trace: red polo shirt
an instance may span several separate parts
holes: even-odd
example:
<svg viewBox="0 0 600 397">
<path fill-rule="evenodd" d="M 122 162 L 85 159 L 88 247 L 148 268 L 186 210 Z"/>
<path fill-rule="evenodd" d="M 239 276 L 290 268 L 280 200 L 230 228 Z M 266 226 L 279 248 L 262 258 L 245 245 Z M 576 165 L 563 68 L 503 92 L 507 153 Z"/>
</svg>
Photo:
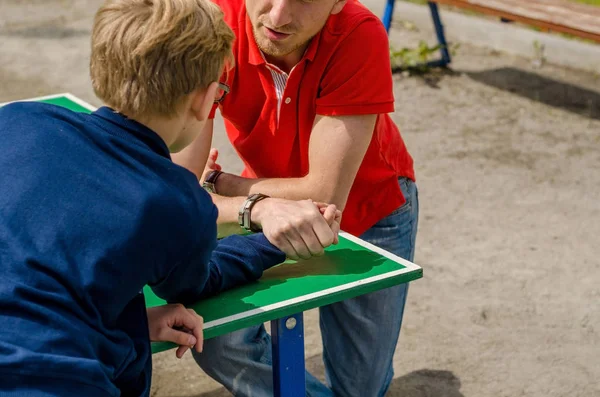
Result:
<svg viewBox="0 0 600 397">
<path fill-rule="evenodd" d="M 244 177 L 292 178 L 305 176 L 309 172 L 308 149 L 314 119 L 317 114 L 329 116 L 378 114 L 374 135 L 352 186 L 342 219 L 342 229 L 358 236 L 405 202 L 396 178 L 404 176 L 414 180 L 413 161 L 405 146 L 398 129 L 387 113 L 394 111 L 393 85 L 389 56 L 388 37 L 380 20 L 365 7 L 355 0 L 350 0 L 339 14 L 331 16 L 322 31 L 313 38 L 302 59 L 288 76 L 266 62 L 255 42 L 250 21 L 243 0 L 215 0 L 225 13 L 225 19 L 236 35 L 234 50 L 237 65 L 226 75 L 231 91 L 220 106 L 229 139 L 245 164 Z"/>
</svg>

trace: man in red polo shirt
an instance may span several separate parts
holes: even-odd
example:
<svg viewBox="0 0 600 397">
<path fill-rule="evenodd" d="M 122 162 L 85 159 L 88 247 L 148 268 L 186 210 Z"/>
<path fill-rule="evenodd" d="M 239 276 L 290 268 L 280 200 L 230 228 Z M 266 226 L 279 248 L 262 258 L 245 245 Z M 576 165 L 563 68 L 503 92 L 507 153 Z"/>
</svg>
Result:
<svg viewBox="0 0 600 397">
<path fill-rule="evenodd" d="M 289 199 L 308 199 L 336 204 L 343 212 L 342 229 L 409 260 L 413 259 L 418 217 L 418 201 L 412 160 L 395 125 L 387 113 L 395 111 L 387 35 L 379 19 L 356 0 L 216 0 L 236 36 L 234 47 L 236 65 L 222 80 L 231 90 L 220 105 L 228 136 L 246 166 L 242 176 L 220 172 L 211 158 L 207 171 L 204 166 L 212 134 L 212 122 L 208 124 L 196 142 L 174 160 L 195 172 L 222 196 L 244 196 L 260 194 Z M 321 308 L 320 321 L 323 340 L 327 387 L 307 373 L 307 393 L 312 396 L 329 395 L 369 397 L 385 395 L 393 376 L 392 360 L 400 330 L 408 285 L 395 287 Z M 269 334 L 260 325 L 205 342 L 204 353 L 195 355 L 195 359 L 204 370 L 238 396 L 273 396 Z M 239 210 L 226 199 L 214 196 L 220 213 L 235 216 Z M 318 242 L 293 245 L 298 257 L 308 258 Z"/>
</svg>

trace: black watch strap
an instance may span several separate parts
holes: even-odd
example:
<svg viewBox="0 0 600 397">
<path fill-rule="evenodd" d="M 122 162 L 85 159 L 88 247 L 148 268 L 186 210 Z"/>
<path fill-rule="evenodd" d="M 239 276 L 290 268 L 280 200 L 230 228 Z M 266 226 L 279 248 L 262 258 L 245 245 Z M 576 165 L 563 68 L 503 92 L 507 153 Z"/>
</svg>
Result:
<svg viewBox="0 0 600 397">
<path fill-rule="evenodd" d="M 251 221 L 251 211 L 253 207 L 257 202 L 270 197 L 261 193 L 257 193 L 251 195 L 245 200 L 238 213 L 238 222 L 241 227 L 248 231 L 255 232 L 260 232 L 263 230 L 254 226 Z"/>
<path fill-rule="evenodd" d="M 217 180 L 222 173 L 224 172 L 216 170 L 212 170 L 208 175 L 202 185 L 203 188 L 210 193 L 214 193 L 217 194 L 216 188 L 216 184 Z"/>
</svg>

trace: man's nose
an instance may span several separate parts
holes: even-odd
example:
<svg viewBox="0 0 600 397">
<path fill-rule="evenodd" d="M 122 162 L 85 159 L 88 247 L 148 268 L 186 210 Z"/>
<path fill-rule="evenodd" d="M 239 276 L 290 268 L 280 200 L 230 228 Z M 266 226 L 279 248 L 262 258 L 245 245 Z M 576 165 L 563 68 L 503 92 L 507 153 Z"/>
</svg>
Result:
<svg viewBox="0 0 600 397">
<path fill-rule="evenodd" d="M 292 22 L 292 18 L 291 1 L 295 0 L 273 0 L 273 5 L 270 11 L 269 16 L 271 21 L 273 25 L 272 28 L 276 28 L 284 26 Z"/>
</svg>

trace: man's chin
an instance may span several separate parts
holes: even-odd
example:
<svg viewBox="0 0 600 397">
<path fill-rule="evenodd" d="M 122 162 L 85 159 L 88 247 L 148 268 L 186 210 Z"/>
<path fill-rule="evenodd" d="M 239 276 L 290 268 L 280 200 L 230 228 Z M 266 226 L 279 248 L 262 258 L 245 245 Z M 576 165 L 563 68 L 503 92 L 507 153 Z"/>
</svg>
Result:
<svg viewBox="0 0 600 397">
<path fill-rule="evenodd" d="M 278 57 L 286 56 L 294 51 L 293 47 L 289 46 L 285 46 L 277 45 L 271 41 L 266 38 L 262 38 L 260 43 L 257 43 L 260 50 L 266 55 Z"/>
</svg>

